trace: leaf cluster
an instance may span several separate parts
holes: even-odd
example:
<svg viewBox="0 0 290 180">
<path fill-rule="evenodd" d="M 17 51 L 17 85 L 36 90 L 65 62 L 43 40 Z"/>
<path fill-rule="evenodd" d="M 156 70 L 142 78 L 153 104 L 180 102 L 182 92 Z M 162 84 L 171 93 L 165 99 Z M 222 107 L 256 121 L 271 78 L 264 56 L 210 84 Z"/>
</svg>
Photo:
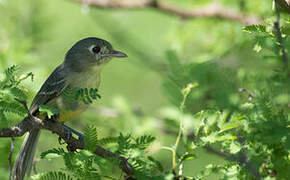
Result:
<svg viewBox="0 0 290 180">
<path fill-rule="evenodd" d="M 99 93 L 98 94 L 98 89 L 94 88 L 76 88 L 74 89 L 70 88 L 66 88 L 63 93 L 63 97 L 68 99 L 72 99 L 77 101 L 81 101 L 85 104 L 92 104 L 94 99 L 95 100 L 102 98 L 101 97 Z"/>
<path fill-rule="evenodd" d="M 98 139 L 97 128 L 91 125 L 85 127 L 84 132 L 85 149 L 75 152 L 68 152 L 61 148 L 57 149 L 51 149 L 42 153 L 41 156 L 42 159 L 52 159 L 62 157 L 65 163 L 65 167 L 62 171 L 56 172 L 49 172 L 42 174 L 36 175 L 35 179 L 49 178 L 53 178 L 61 176 L 69 178 L 73 175 L 74 179 L 100 179 L 104 177 L 110 176 L 110 171 L 113 171 L 109 167 L 113 168 L 119 164 L 115 159 L 110 159 L 106 160 L 101 158 L 93 153 L 97 145 L 108 146 L 110 150 L 119 155 L 128 158 L 130 163 L 132 164 L 137 177 L 141 177 L 152 176 L 153 171 L 162 171 L 163 169 L 161 163 L 151 156 L 146 155 L 146 150 L 149 146 L 155 139 L 155 138 L 149 135 L 139 136 L 141 137 L 134 138 L 130 135 L 125 135 L 121 134 L 116 137 L 110 137 L 102 138 Z"/>
<path fill-rule="evenodd" d="M 26 110 L 23 106 L 23 105 L 18 102 L 20 100 L 22 101 L 27 99 L 28 97 L 28 90 L 22 86 L 20 85 L 22 81 L 30 77 L 32 78 L 32 73 L 24 74 L 23 75 L 18 73 L 19 71 L 19 67 L 14 65 L 5 70 L 5 71 L 0 77 L 0 123 L 1 127 L 3 127 L 7 126 L 10 122 L 8 121 L 9 117 L 17 116 L 19 118 L 23 117 L 27 114 Z"/>
</svg>

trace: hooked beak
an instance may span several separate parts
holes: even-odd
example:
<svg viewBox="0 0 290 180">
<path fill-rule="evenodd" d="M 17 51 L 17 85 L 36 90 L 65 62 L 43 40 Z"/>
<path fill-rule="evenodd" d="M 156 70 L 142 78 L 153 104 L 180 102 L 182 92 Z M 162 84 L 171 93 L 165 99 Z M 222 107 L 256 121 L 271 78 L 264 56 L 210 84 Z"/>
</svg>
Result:
<svg viewBox="0 0 290 180">
<path fill-rule="evenodd" d="M 104 55 L 108 57 L 114 57 L 123 58 L 128 57 L 125 53 L 118 51 L 114 50 L 110 53 Z"/>
</svg>

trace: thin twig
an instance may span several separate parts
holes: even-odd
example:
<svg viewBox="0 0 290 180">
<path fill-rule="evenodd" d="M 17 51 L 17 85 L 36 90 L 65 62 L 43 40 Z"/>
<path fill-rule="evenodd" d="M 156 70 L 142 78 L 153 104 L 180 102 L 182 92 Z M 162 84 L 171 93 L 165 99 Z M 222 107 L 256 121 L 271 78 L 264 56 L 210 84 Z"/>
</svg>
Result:
<svg viewBox="0 0 290 180">
<path fill-rule="evenodd" d="M 250 101 L 255 97 L 254 93 L 253 93 L 247 89 L 245 88 L 239 88 L 239 92 L 246 92 L 248 94 L 249 100 Z"/>
<path fill-rule="evenodd" d="M 14 147 L 14 137 L 11 137 L 11 147 L 8 159 L 9 163 L 9 180 L 11 180 L 12 176 L 12 158 Z"/>
<path fill-rule="evenodd" d="M 285 12 L 289 13 L 290 15 L 290 0 L 275 0 L 278 5 L 285 10 Z"/>
<path fill-rule="evenodd" d="M 276 20 L 274 23 L 274 28 L 276 33 L 276 37 L 279 44 L 280 50 L 281 48 L 282 56 L 282 60 L 284 64 L 285 69 L 288 71 L 289 71 L 288 64 L 288 59 L 285 48 L 285 45 L 284 45 L 281 31 L 280 26 L 280 8 L 278 4 L 277 5 L 278 1 L 276 0 L 275 0 L 276 4 L 275 6 L 277 19 Z"/>
<path fill-rule="evenodd" d="M 145 8 L 149 7 L 159 11 L 178 16 L 183 19 L 201 18 L 205 18 L 214 17 L 239 22 L 245 25 L 257 24 L 261 22 L 261 19 L 256 17 L 252 15 L 247 15 L 240 12 L 231 8 L 225 7 L 218 3 L 211 3 L 207 5 L 190 9 L 182 9 L 164 2 L 163 1 L 159 2 L 158 0 L 137 0 L 139 1 L 125 0 L 118 1 L 110 0 L 74 0 L 87 6 L 91 6 L 100 8 L 123 9 L 134 9 Z"/>
<path fill-rule="evenodd" d="M 261 175 L 259 173 L 258 168 L 255 164 L 248 160 L 246 153 L 247 152 L 240 152 L 242 153 L 238 155 L 234 155 L 220 150 L 212 147 L 213 146 L 208 145 L 206 146 L 204 146 L 203 149 L 212 154 L 214 154 L 223 158 L 229 161 L 231 161 L 236 162 L 242 166 L 243 166 L 257 179 L 261 179 Z M 188 133 L 187 138 L 193 141 L 196 141 L 196 138 L 194 134 L 189 134 Z M 166 134 L 176 134 L 176 132 L 175 131 L 163 130 Z"/>
</svg>

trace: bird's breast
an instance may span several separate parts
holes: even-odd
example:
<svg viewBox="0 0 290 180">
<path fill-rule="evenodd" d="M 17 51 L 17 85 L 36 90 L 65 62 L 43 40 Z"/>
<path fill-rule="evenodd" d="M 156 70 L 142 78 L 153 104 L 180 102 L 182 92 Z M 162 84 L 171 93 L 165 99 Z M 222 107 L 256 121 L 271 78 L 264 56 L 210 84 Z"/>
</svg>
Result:
<svg viewBox="0 0 290 180">
<path fill-rule="evenodd" d="M 86 71 L 73 73 L 72 74 L 70 77 L 68 77 L 69 86 L 72 88 L 87 88 L 89 89 L 94 88 L 98 88 L 100 84 L 100 67 L 92 67 Z"/>
<path fill-rule="evenodd" d="M 67 79 L 68 85 L 67 87 L 59 97 L 55 99 L 53 104 L 55 104 L 57 108 L 61 110 L 60 113 L 60 121 L 64 122 L 65 121 L 71 120 L 77 117 L 83 111 L 88 107 L 88 106 L 89 105 L 84 103 L 80 100 L 75 99 L 75 96 L 71 97 L 70 98 L 70 93 L 72 89 L 76 89 L 85 88 L 89 89 L 93 88 L 94 89 L 99 87 L 100 83 L 100 69 L 96 68 L 83 72 L 78 72 L 71 73 L 71 74 Z"/>
</svg>

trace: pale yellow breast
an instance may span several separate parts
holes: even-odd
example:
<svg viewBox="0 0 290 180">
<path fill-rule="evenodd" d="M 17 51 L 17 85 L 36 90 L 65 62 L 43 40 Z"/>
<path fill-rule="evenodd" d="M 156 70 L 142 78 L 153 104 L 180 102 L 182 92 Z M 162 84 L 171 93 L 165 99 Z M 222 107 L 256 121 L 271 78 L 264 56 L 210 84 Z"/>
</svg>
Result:
<svg viewBox="0 0 290 180">
<path fill-rule="evenodd" d="M 60 108 L 60 121 L 62 122 L 72 120 L 77 118 L 83 111 L 87 109 L 88 105 L 83 103 L 82 101 L 73 99 L 68 99 L 64 97 L 61 95 L 52 102 L 59 110 Z M 79 73 L 72 73 L 71 76 L 67 78 L 69 88 L 86 88 L 90 89 L 93 88 L 98 88 L 100 84 L 100 73 L 101 67 L 92 67 L 91 69 L 85 72 Z"/>
<path fill-rule="evenodd" d="M 98 88 L 100 84 L 100 72 L 102 67 L 98 66 L 96 66 L 84 72 L 78 73 L 80 72 L 74 73 L 72 73 L 72 74 L 68 79 L 69 86 L 73 88 L 89 88 L 87 89 L 94 88 Z"/>
</svg>

